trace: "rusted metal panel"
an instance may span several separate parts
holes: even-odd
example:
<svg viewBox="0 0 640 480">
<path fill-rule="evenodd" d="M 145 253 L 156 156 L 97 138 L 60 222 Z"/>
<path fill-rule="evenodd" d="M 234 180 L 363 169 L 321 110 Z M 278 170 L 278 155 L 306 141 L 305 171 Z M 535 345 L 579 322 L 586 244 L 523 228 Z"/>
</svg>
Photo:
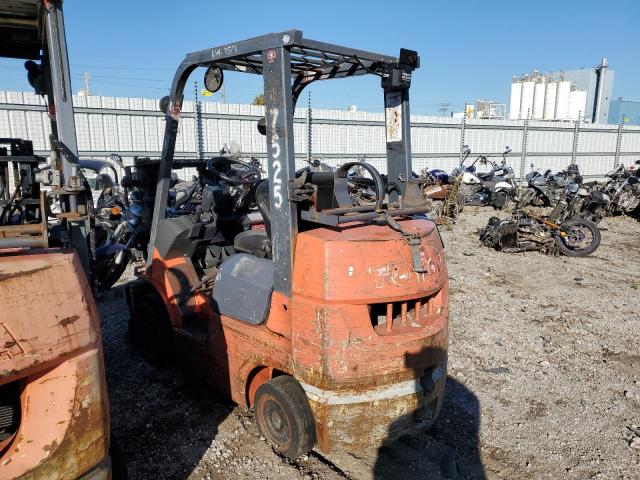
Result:
<svg viewBox="0 0 640 480">
<path fill-rule="evenodd" d="M 294 294 L 310 298 L 351 303 L 372 303 L 378 301 L 391 301 L 425 296 L 441 289 L 448 277 L 441 243 L 433 222 L 425 220 L 401 221 L 404 229 L 410 232 L 428 231 L 427 235 L 423 236 L 420 252 L 425 273 L 418 273 L 414 271 L 410 246 L 394 231 L 387 226 L 369 225 L 351 229 L 347 227 L 339 231 L 322 228 L 300 233 L 298 237 L 296 263 L 294 273 Z"/>
<path fill-rule="evenodd" d="M 213 309 L 207 293 L 199 293 L 193 296 L 179 308 L 177 304 L 197 281 L 198 277 L 191 263 L 183 257 L 169 260 L 164 262 L 155 251 L 151 276 L 142 275 L 161 295 L 165 302 L 172 327 L 179 330 L 184 325 L 186 316 L 190 316 L 191 325 L 197 324 L 199 329 L 207 334 L 207 348 L 194 352 L 191 344 L 177 345 L 178 350 L 184 347 L 184 358 L 187 363 L 201 367 L 208 381 L 220 391 L 230 396 L 233 401 L 242 406 L 248 407 L 248 381 L 252 373 L 261 367 L 267 367 L 287 373 L 292 373 L 291 341 L 283 335 L 270 330 L 263 325 L 252 325 L 217 313 Z M 283 310 L 282 304 L 272 304 L 272 312 Z"/>
<path fill-rule="evenodd" d="M 50 253 L 25 253 L 0 257 L 0 335 L 4 341 L 0 346 L 0 384 L 15 380 L 17 375 L 26 376 L 48 365 L 58 363 L 74 352 L 96 345 L 99 339 L 99 316 L 88 281 L 75 253 L 58 251 Z"/>
<path fill-rule="evenodd" d="M 78 355 L 43 373 L 30 376 L 23 380 L 25 386 L 21 396 L 22 414 L 21 424 L 14 441 L 7 452 L 0 458 L 0 480 L 19 478 L 23 480 L 39 479 L 74 479 L 101 462 L 107 456 L 109 440 L 108 435 L 109 417 L 102 355 L 100 350 L 95 348 Z"/>
<path fill-rule="evenodd" d="M 338 448 L 351 449 L 379 444 L 384 440 L 426 428 L 427 423 L 419 418 L 428 392 L 428 404 L 441 404 L 446 374 L 446 353 L 448 345 L 448 277 L 442 244 L 432 222 L 424 220 L 402 221 L 404 229 L 426 232 L 419 253 L 427 273 L 415 274 L 411 249 L 398 232 L 386 226 L 369 225 L 335 230 L 320 228 L 300 233 L 298 237 L 291 298 L 275 293 L 267 325 L 254 325 L 220 315 L 213 310 L 206 294 L 198 293 L 189 305 L 189 314 L 194 314 L 209 336 L 207 349 L 189 350 L 183 358 L 200 356 L 196 363 L 205 370 L 210 381 L 240 405 L 247 406 L 258 385 L 270 378 L 276 370 L 293 375 L 304 387 L 314 413 L 319 450 L 329 452 Z M 167 303 L 174 328 L 180 329 L 186 319 L 175 303 L 198 279 L 191 261 L 183 257 L 165 262 L 156 253 L 150 274 L 143 274 L 159 291 Z M 375 325 L 371 313 L 372 303 L 386 306 L 397 301 L 398 323 Z M 430 372 L 440 372 L 437 380 L 427 393 L 423 382 Z M 388 317 L 394 320 L 396 306 L 391 306 Z"/>
<path fill-rule="evenodd" d="M 339 449 L 351 450 L 379 445 L 381 441 L 426 428 L 427 423 L 417 418 L 425 405 L 425 392 L 420 380 L 431 371 L 441 372 L 426 404 L 440 405 L 443 396 L 448 342 L 448 277 L 442 245 L 433 223 L 425 220 L 402 221 L 403 228 L 427 231 L 420 247 L 420 255 L 428 273 L 418 274 L 413 269 L 410 248 L 397 233 L 385 226 L 370 226 L 341 230 L 317 229 L 299 234 L 294 275 L 294 293 L 291 300 L 291 316 L 294 375 L 303 384 L 315 417 L 318 448 L 325 453 Z M 397 308 L 397 322 L 377 325 L 372 317 L 372 304 L 381 303 L 380 315 L 387 320 L 393 319 Z"/>
<path fill-rule="evenodd" d="M 18 381 L 23 386 L 20 400 L 22 413 L 19 428 L 12 443 L 0 458 L 0 479 L 74 479 L 105 459 L 109 442 L 109 411 L 99 333 L 99 316 L 89 284 L 76 254 L 71 251 L 53 251 L 44 252 L 22 252 L 18 255 L 0 255 L 0 384 Z"/>
</svg>

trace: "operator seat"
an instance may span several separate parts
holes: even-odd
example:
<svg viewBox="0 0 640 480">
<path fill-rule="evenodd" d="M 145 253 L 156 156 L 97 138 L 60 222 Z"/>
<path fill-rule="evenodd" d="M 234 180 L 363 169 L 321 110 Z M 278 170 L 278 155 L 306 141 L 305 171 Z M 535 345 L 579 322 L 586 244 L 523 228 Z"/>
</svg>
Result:
<svg viewBox="0 0 640 480">
<path fill-rule="evenodd" d="M 262 258 L 271 256 L 271 221 L 269 197 L 269 181 L 265 179 L 258 184 L 255 191 L 255 195 L 256 203 L 264 221 L 264 229 L 253 229 L 244 231 L 238 234 L 234 239 L 234 249 L 240 252 L 248 253 Z"/>
</svg>

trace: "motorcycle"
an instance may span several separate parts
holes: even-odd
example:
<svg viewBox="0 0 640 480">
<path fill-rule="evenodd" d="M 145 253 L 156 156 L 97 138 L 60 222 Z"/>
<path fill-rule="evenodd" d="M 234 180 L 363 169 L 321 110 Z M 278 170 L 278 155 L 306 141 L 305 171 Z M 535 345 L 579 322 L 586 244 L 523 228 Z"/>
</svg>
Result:
<svg viewBox="0 0 640 480">
<path fill-rule="evenodd" d="M 510 200 L 515 200 L 517 189 L 514 178 L 514 170 L 506 164 L 506 155 L 512 150 L 507 146 L 502 156 L 502 161 L 500 165 L 483 155 L 478 156 L 474 162 L 468 166 L 463 165 L 470 153 L 470 149 L 466 145 L 464 150 L 465 154 L 458 167 L 452 171 L 452 176 L 460 179 L 460 190 L 464 195 L 464 205 L 488 206 L 490 205 L 499 210 L 504 208 Z M 488 173 L 478 173 L 475 166 L 477 162 L 482 165 L 490 164 L 492 167 Z"/>
<path fill-rule="evenodd" d="M 597 182 L 584 183 L 582 177 L 578 174 L 573 177 L 565 186 L 562 193 L 558 196 L 558 200 L 548 218 L 553 221 L 562 222 L 575 217 L 583 218 L 591 221 L 596 224 L 599 224 L 606 212 L 606 209 L 610 202 L 609 196 L 605 194 L 597 188 Z"/>
<path fill-rule="evenodd" d="M 484 245 L 500 251 L 512 253 L 528 251 L 538 251 L 549 254 L 561 254 L 573 257 L 584 257 L 589 255 L 597 249 L 601 239 L 600 232 L 596 224 L 584 218 L 576 217 L 560 223 L 529 212 L 517 211 L 511 219 L 501 220 L 496 217 L 492 217 L 485 228 L 480 231 L 480 240 Z"/>
<path fill-rule="evenodd" d="M 95 287 L 98 292 L 110 289 L 121 276 L 130 261 L 134 256 L 133 249 L 137 248 L 144 255 L 145 234 L 146 228 L 142 226 L 142 205 L 132 192 L 132 199 L 128 206 L 118 205 L 100 208 L 97 213 L 97 219 L 93 234 L 95 247 L 91 269 Z"/>
<path fill-rule="evenodd" d="M 610 179 L 602 189 L 602 193 L 610 198 L 610 202 L 606 208 L 606 213 L 610 215 L 623 214 L 629 214 L 640 209 L 640 170 L 631 171 L 621 164 L 606 175 Z"/>
<path fill-rule="evenodd" d="M 565 170 L 555 174 L 549 169 L 543 173 L 537 170 L 534 170 L 525 176 L 528 188 L 521 195 L 517 203 L 517 208 L 522 208 L 528 205 L 547 207 L 555 205 L 558 201 L 562 190 L 572 178 L 579 174 L 577 165 L 572 164 Z"/>
<path fill-rule="evenodd" d="M 465 203 L 465 195 L 460 189 L 460 180 L 456 178 L 451 184 L 451 178 L 447 173 L 438 169 L 430 170 L 426 168 L 421 171 L 420 176 L 416 176 L 418 182 L 423 196 L 426 200 L 431 201 L 432 208 L 431 212 L 436 219 L 442 219 L 445 217 L 454 219 L 463 211 Z"/>
</svg>

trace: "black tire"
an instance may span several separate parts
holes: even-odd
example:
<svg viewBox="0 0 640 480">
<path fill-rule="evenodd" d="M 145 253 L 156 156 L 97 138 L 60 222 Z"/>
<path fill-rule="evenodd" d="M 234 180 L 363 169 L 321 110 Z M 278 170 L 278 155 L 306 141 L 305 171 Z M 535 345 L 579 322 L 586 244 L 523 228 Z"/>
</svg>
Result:
<svg viewBox="0 0 640 480">
<path fill-rule="evenodd" d="M 155 363 L 167 363 L 172 359 L 174 351 L 173 340 L 173 331 L 165 305 L 157 293 L 149 293 L 134 299 L 134 305 L 129 318 L 129 337 L 134 347 L 150 360 Z"/>
<path fill-rule="evenodd" d="M 560 234 L 556 234 L 555 239 L 556 246 L 563 255 L 574 257 L 584 257 L 589 255 L 597 249 L 600 243 L 601 239 L 600 231 L 597 225 L 589 220 L 577 217 L 568 220 L 561 224 L 561 230 L 567 232 L 571 235 L 577 234 L 578 229 L 582 230 L 587 229 L 591 238 L 585 246 L 572 246 L 568 244 Z"/>
<path fill-rule="evenodd" d="M 257 424 L 260 432 L 274 447 L 280 453 L 293 461 L 310 451 L 316 443 L 315 422 L 305 392 L 299 383 L 292 376 L 284 375 L 275 378 L 261 385 L 258 389 L 255 396 L 254 408 Z"/>
</svg>

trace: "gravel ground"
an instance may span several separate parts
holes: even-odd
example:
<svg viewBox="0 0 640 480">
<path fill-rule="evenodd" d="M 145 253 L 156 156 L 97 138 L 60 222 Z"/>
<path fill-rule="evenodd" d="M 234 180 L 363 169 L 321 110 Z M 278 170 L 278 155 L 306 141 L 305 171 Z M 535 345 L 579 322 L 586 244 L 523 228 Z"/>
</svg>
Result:
<svg viewBox="0 0 640 480">
<path fill-rule="evenodd" d="M 546 256 L 538 253 L 504 254 L 479 246 L 476 232 L 495 212 L 468 208 L 455 226 L 443 229 L 451 282 L 450 351 L 446 398 L 439 421 L 428 434 L 400 441 L 381 450 L 324 458 L 314 453 L 293 463 L 278 456 L 257 432 L 250 412 L 242 411 L 181 370 L 151 366 L 129 346 L 126 337 L 127 309 L 119 287 L 100 301 L 112 416 L 112 425 L 131 479 L 337 479 L 406 478 L 437 479 L 458 474 L 458 478 L 534 479 L 640 479 L 640 275 L 640 221 L 624 217 L 603 220 L 602 245 L 591 257 L 580 259 Z"/>
</svg>

